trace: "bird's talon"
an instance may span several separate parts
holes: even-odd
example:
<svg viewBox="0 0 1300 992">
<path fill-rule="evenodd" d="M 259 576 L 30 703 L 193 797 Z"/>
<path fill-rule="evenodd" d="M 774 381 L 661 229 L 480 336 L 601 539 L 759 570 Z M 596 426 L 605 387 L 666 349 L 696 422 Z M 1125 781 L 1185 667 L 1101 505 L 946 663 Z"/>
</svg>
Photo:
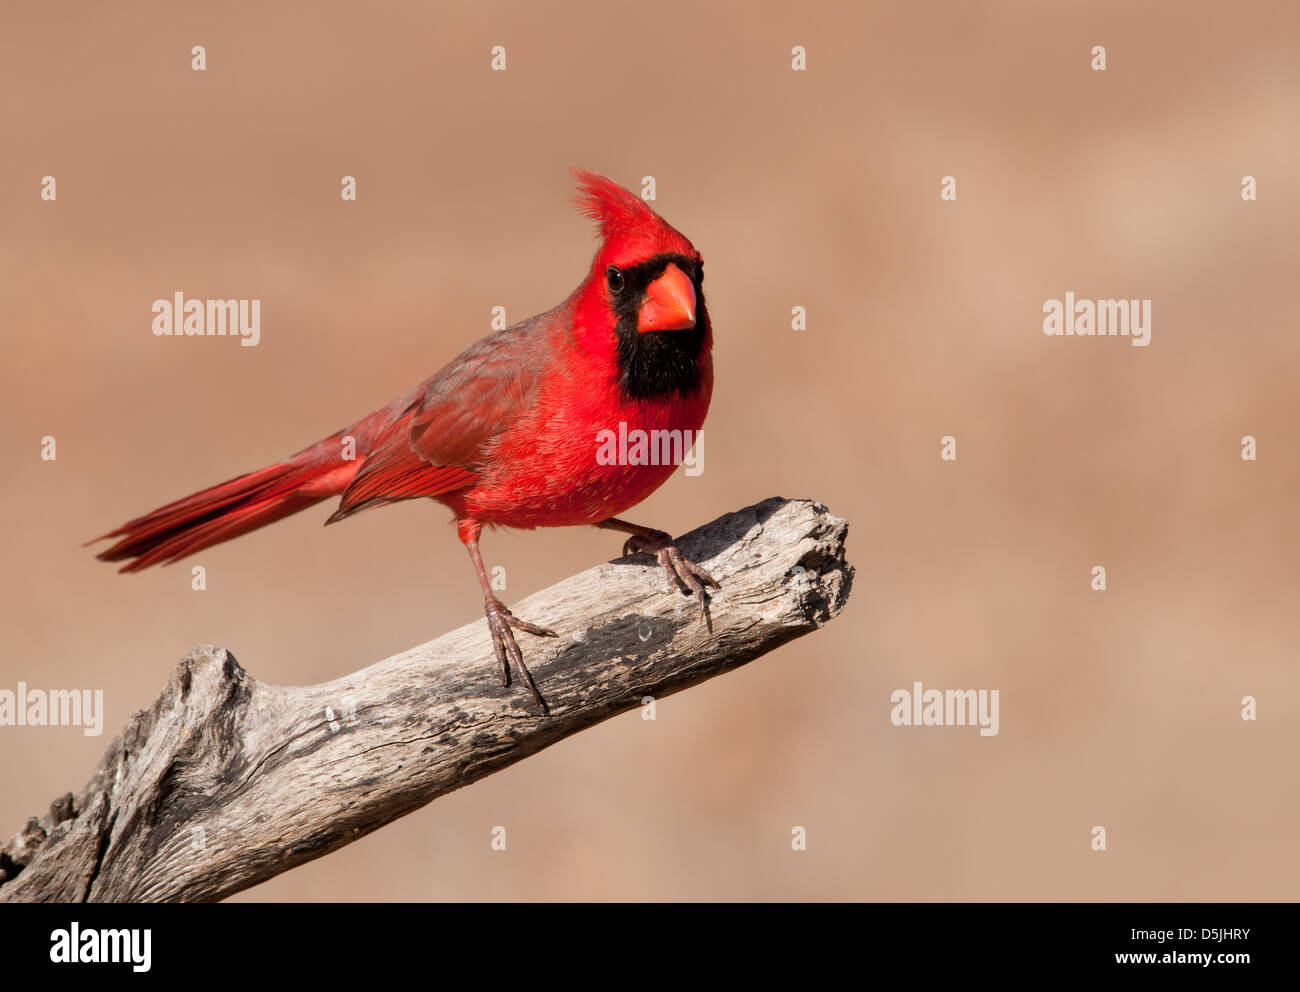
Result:
<svg viewBox="0 0 1300 992">
<path fill-rule="evenodd" d="M 684 557 L 668 533 L 660 531 L 650 531 L 645 534 L 631 536 L 623 543 L 623 556 L 644 552 L 654 554 L 666 576 L 671 589 L 676 590 L 680 588 L 689 594 L 693 594 L 699 603 L 703 620 L 711 626 L 705 588 L 720 589 L 721 585 L 704 569 Z"/>
<path fill-rule="evenodd" d="M 549 711 L 523 659 L 521 651 L 512 632 L 512 627 L 540 636 L 557 637 L 556 632 L 516 618 L 498 599 L 485 602 L 485 611 L 493 642 L 494 652 L 501 666 L 502 685 L 507 687 L 511 684 L 509 666 L 512 661 L 544 715 Z"/>
</svg>

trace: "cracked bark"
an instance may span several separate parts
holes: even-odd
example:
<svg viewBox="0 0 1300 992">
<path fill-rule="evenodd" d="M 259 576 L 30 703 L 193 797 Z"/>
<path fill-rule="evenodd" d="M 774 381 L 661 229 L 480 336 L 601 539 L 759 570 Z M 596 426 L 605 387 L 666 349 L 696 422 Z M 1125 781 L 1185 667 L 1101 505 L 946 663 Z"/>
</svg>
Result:
<svg viewBox="0 0 1300 992">
<path fill-rule="evenodd" d="M 255 681 L 222 647 L 202 646 L 184 656 L 154 706 L 133 715 L 82 791 L 57 798 L 43 817 L 31 819 L 0 853 L 0 901 L 210 901 L 222 898 L 338 848 L 444 795 L 610 717 L 737 667 L 833 619 L 847 600 L 854 571 L 843 556 L 848 524 L 814 502 L 773 498 L 715 520 L 680 539 L 679 547 L 723 583 L 710 602 L 712 632 L 700 620 L 694 598 L 668 591 L 663 574 L 649 555 L 603 563 L 512 606 L 518 616 L 543 619 L 561 634 L 558 640 L 527 638 L 520 642 L 552 714 L 543 718 L 519 682 L 502 688 L 483 619 L 330 683 L 299 688 Z"/>
</svg>

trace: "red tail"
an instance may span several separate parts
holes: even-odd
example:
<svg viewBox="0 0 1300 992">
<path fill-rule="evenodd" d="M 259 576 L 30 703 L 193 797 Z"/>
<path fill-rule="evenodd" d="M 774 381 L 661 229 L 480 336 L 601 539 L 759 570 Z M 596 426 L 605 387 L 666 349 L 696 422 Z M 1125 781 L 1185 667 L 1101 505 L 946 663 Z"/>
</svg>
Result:
<svg viewBox="0 0 1300 992">
<path fill-rule="evenodd" d="M 331 496 L 342 493 L 361 464 L 359 460 L 343 461 L 340 448 L 342 431 L 283 462 L 214 486 L 162 507 L 129 522 L 96 540 L 119 538 L 115 544 L 96 556 L 105 562 L 131 559 L 119 569 L 123 572 L 136 571 L 161 562 L 170 563 L 196 551 L 218 544 L 288 516 Z"/>
</svg>

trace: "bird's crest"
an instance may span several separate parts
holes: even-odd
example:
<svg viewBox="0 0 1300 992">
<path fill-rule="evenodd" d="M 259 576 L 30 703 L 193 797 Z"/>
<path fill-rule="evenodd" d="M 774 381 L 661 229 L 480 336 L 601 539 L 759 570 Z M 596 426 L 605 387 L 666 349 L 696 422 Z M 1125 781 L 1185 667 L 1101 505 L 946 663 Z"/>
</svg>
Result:
<svg viewBox="0 0 1300 992">
<path fill-rule="evenodd" d="M 614 244 L 658 245 L 663 250 L 691 249 L 689 241 L 667 223 L 640 197 L 606 176 L 574 166 L 570 170 L 578 185 L 574 202 L 579 211 L 597 222 L 601 239 L 608 246 Z"/>
<path fill-rule="evenodd" d="M 597 222 L 603 239 L 607 240 L 622 233 L 627 233 L 643 228 L 648 223 L 659 219 L 643 200 L 608 177 L 575 166 L 570 170 L 578 185 L 575 203 L 579 211 Z"/>
</svg>

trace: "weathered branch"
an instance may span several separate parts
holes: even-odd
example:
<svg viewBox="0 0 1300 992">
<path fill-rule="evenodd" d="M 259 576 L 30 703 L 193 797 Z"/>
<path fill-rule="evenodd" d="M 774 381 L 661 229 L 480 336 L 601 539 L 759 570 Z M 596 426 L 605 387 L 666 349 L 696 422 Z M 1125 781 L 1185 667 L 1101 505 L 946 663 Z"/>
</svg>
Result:
<svg viewBox="0 0 1300 992">
<path fill-rule="evenodd" d="M 258 683 L 224 649 L 204 646 L 185 655 L 155 705 L 132 716 L 83 791 L 57 799 L 44 818 L 31 820 L 0 854 L 0 901 L 199 901 L 220 899 L 336 849 L 448 793 L 614 715 L 728 671 L 824 624 L 845 605 L 854 571 L 843 558 L 847 525 L 817 503 L 772 498 L 714 521 L 680 539 L 685 556 L 705 565 L 723 586 L 711 599 L 712 632 L 701 622 L 695 601 L 683 593 L 668 594 L 664 575 L 648 555 L 621 559 L 578 574 L 521 602 L 514 612 L 557 629 L 559 639 L 521 638 L 521 645 L 552 713 L 544 718 L 518 683 L 502 688 L 483 619 L 334 682 L 302 688 Z"/>
</svg>

